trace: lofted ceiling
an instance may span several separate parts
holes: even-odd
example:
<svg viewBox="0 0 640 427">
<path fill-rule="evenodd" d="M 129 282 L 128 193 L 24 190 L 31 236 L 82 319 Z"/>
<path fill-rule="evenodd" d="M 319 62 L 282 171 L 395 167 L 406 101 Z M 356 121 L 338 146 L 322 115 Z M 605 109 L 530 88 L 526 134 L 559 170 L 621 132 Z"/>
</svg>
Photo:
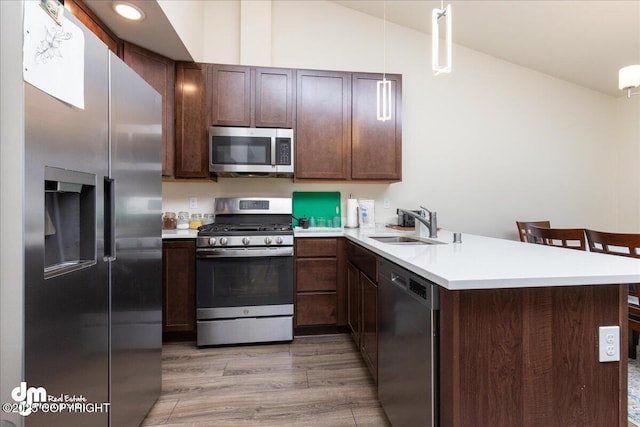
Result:
<svg viewBox="0 0 640 427">
<path fill-rule="evenodd" d="M 145 12 L 144 20 L 134 22 L 123 18 L 116 14 L 112 7 L 114 1 L 106 0 L 83 0 L 88 7 L 120 38 L 174 60 L 192 61 L 193 59 L 182 41 L 175 31 L 169 20 L 156 0 L 126 0 L 127 2 L 135 5 Z"/>
<path fill-rule="evenodd" d="M 453 0 L 444 3 L 453 5 L 453 42 L 507 61 L 542 72 L 612 96 L 622 96 L 617 87 L 617 72 L 623 66 L 640 63 L 640 0 Z M 190 56 L 156 1 L 144 0 L 128 0 L 138 5 L 147 13 L 147 19 L 136 25 L 122 21 L 111 10 L 111 2 L 102 0 L 85 0 L 86 4 L 120 37 L 174 59 L 189 60 Z M 429 34 L 431 10 L 441 6 L 441 1 L 403 0 L 386 0 L 387 21 Z M 334 0 L 333 3 L 382 19 L 384 2 L 380 0 Z M 287 0 L 292 1 L 313 1 L 309 0 Z"/>
</svg>

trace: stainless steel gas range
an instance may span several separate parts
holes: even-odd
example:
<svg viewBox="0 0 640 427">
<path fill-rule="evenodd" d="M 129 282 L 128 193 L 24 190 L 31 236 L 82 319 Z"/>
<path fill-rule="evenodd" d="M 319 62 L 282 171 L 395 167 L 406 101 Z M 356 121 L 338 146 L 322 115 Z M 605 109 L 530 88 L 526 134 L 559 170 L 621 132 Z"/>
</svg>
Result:
<svg viewBox="0 0 640 427">
<path fill-rule="evenodd" d="M 197 292 L 197 346 L 281 341 L 291 341 L 293 337 L 294 294 L 292 206 L 291 198 L 215 198 L 215 223 L 199 227 L 196 252 Z"/>
</svg>

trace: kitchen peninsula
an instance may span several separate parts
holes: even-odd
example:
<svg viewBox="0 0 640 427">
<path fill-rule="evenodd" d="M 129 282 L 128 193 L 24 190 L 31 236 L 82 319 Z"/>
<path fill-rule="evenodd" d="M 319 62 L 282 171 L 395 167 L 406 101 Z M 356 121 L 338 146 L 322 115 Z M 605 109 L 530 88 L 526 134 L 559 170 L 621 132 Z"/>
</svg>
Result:
<svg viewBox="0 0 640 427">
<path fill-rule="evenodd" d="M 379 242 L 371 237 L 398 233 L 346 229 L 345 237 L 350 241 L 439 285 L 438 353 L 439 365 L 439 426 L 506 425 L 510 426 L 627 425 L 627 287 L 618 284 L 640 282 L 640 260 L 463 234 L 462 243 L 452 244 L 453 233 L 440 231 L 437 240 L 446 244 L 399 245 Z M 620 362 L 599 362 L 598 331 L 599 326 L 620 326 Z"/>
</svg>

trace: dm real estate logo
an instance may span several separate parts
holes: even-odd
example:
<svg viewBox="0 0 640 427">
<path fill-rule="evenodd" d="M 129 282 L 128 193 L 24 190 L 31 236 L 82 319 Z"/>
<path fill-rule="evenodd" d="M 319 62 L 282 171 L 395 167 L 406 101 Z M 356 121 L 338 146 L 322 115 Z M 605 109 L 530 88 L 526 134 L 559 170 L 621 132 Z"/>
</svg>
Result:
<svg viewBox="0 0 640 427">
<path fill-rule="evenodd" d="M 27 382 L 22 382 L 12 390 L 11 395 L 14 403 L 2 403 L 2 411 L 6 413 L 17 413 L 23 416 L 27 416 L 34 412 L 53 413 L 106 413 L 109 409 L 110 403 L 96 403 L 88 402 L 84 396 L 62 394 L 58 396 L 49 395 L 44 387 L 27 387 Z"/>
</svg>

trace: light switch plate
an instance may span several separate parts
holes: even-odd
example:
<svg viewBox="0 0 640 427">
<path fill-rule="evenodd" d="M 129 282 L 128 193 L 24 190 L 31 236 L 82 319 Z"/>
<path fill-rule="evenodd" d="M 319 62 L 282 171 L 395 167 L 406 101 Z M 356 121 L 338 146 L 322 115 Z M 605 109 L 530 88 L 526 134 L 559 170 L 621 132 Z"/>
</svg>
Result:
<svg viewBox="0 0 640 427">
<path fill-rule="evenodd" d="M 383 204 L 384 208 L 390 208 L 390 199 L 386 198 L 384 199 L 383 200 Z"/>
<path fill-rule="evenodd" d="M 620 330 L 619 326 L 601 326 L 599 329 L 599 361 L 603 362 L 620 361 Z"/>
<path fill-rule="evenodd" d="M 192 209 L 197 209 L 198 204 L 197 199 L 197 197 L 190 197 L 189 202 L 189 208 Z"/>
</svg>

